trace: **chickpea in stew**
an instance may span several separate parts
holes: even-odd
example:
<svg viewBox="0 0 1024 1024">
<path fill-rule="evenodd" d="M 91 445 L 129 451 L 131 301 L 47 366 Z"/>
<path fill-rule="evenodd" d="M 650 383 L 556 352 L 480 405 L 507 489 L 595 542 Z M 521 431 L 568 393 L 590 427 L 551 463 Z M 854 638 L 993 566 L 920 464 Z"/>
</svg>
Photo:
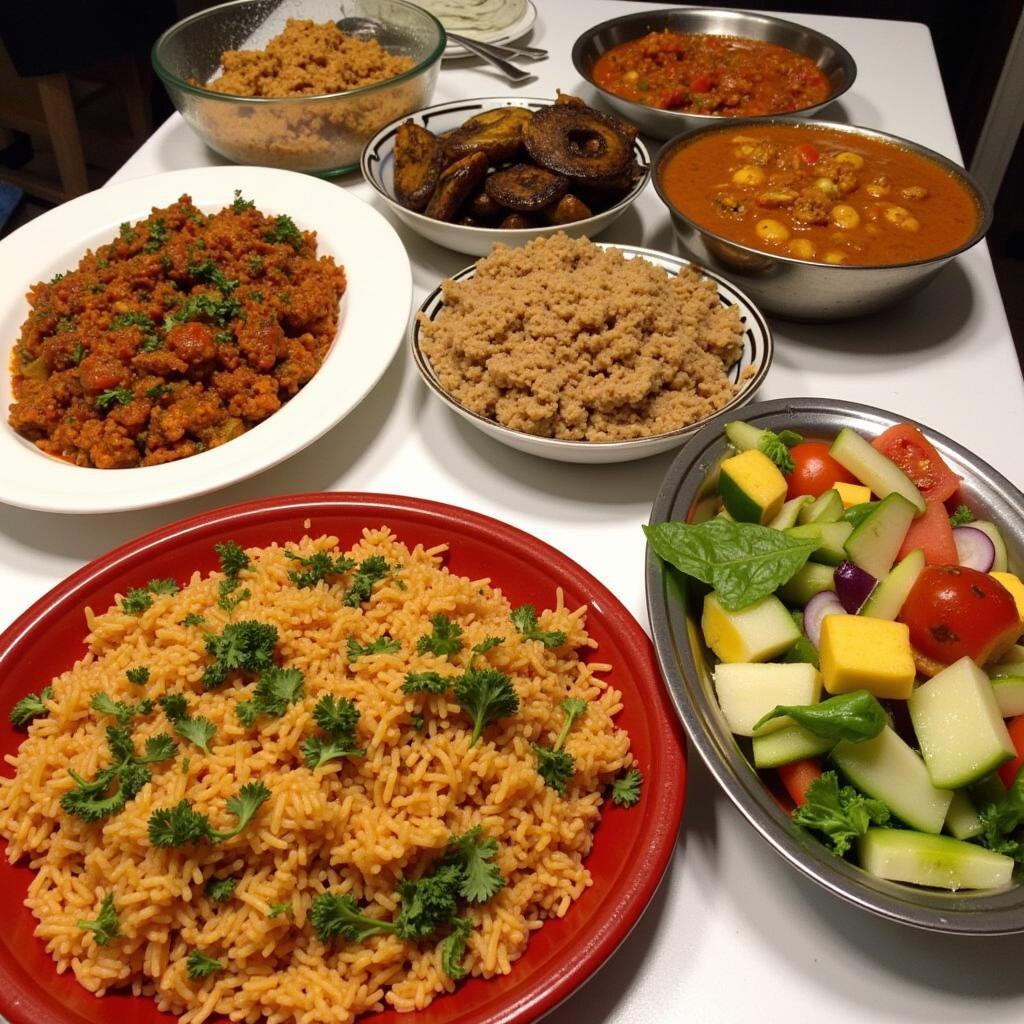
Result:
<svg viewBox="0 0 1024 1024">
<path fill-rule="evenodd" d="M 329 256 L 316 257 L 316 233 L 300 230 L 287 215 L 266 216 L 236 192 L 234 203 L 211 215 L 202 213 L 187 196 L 134 224 L 122 223 L 118 236 L 84 255 L 76 268 L 32 287 L 27 295 L 31 310 L 10 357 L 14 400 L 9 413 L 10 425 L 44 452 L 80 466 L 113 469 L 170 462 L 224 444 L 269 417 L 302 388 L 318 370 L 337 331 L 340 299 L 346 287 L 344 271 Z"/>
<path fill-rule="evenodd" d="M 942 255 L 963 245 L 977 229 L 981 211 L 970 192 L 944 167 L 904 148 L 862 135 L 803 126 L 771 125 L 711 132 L 679 147 L 663 164 L 659 182 L 666 197 L 684 216 L 731 241 L 802 260 L 835 264 L 880 265 L 909 263 Z"/>
</svg>

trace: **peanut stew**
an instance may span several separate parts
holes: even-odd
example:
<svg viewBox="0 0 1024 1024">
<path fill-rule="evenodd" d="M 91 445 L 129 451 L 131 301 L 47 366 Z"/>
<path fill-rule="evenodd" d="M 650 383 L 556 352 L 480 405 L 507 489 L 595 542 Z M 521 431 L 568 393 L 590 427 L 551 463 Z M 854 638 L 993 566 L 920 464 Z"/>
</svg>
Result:
<svg viewBox="0 0 1024 1024">
<path fill-rule="evenodd" d="M 963 245 L 977 229 L 981 211 L 968 189 L 941 165 L 904 148 L 862 135 L 806 126 L 772 125 L 711 132 L 679 147 L 663 164 L 659 181 L 664 194 L 680 213 L 703 227 L 739 244 L 807 261 L 855 265 L 903 264 L 939 256 Z"/>
<path fill-rule="evenodd" d="M 135 224 L 123 223 L 116 238 L 83 256 L 77 267 L 29 289 L 30 312 L 10 357 L 14 400 L 9 413 L 10 425 L 44 452 L 80 466 L 113 469 L 170 462 L 225 443 L 273 414 L 315 374 L 336 334 L 340 299 L 346 287 L 344 271 L 329 256 L 316 257 L 316 233 L 301 231 L 287 215 L 266 216 L 237 193 L 233 204 L 209 216 L 194 206 L 188 196 Z"/>
<path fill-rule="evenodd" d="M 698 114 L 730 116 L 752 116 L 801 110 L 827 101 L 831 90 L 829 79 L 811 59 L 777 45 L 736 36 L 684 34 L 663 30 L 613 47 L 596 60 L 592 73 L 595 84 L 623 98 L 656 108 Z"/>
</svg>

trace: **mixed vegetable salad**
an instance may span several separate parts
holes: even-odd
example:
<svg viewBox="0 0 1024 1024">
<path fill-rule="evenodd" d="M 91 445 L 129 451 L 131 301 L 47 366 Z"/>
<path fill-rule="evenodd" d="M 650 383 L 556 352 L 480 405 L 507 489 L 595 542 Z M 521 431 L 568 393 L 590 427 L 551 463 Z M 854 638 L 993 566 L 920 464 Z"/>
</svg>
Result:
<svg viewBox="0 0 1024 1024">
<path fill-rule="evenodd" d="M 1010 568 L 1000 528 L 957 501 L 960 480 L 916 426 L 902 422 L 870 441 L 846 427 L 829 443 L 735 421 L 724 430 L 735 453 L 721 461 L 716 491 L 696 508 L 691 522 L 666 522 L 644 527 L 650 546 L 663 560 L 710 587 L 703 600 L 701 624 L 705 642 L 717 658 L 713 682 L 723 717 L 735 736 L 749 738 L 751 761 L 791 811 L 794 823 L 814 832 L 839 856 L 851 856 L 870 874 L 890 880 L 949 890 L 999 888 L 1010 884 L 1016 864 L 1024 863 L 1024 645 L 1024 582 Z"/>
</svg>

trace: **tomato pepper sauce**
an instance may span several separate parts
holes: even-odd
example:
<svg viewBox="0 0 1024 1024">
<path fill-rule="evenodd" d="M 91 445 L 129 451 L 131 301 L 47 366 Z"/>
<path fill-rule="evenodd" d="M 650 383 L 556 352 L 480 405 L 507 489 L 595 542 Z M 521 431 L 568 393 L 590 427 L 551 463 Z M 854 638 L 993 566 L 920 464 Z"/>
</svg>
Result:
<svg viewBox="0 0 1024 1024">
<path fill-rule="evenodd" d="M 733 36 L 682 34 L 664 30 L 615 46 L 599 57 L 592 70 L 596 85 L 626 99 L 662 109 L 723 116 L 748 116 L 797 111 L 824 102 L 830 94 L 830 81 L 811 59 L 782 47 L 760 41 Z"/>
</svg>

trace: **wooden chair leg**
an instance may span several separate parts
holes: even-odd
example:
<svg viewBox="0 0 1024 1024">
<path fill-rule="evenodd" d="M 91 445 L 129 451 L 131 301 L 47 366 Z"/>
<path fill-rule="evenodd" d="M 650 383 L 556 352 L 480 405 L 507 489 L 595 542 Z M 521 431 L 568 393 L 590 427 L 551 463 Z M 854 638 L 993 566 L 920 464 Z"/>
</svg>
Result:
<svg viewBox="0 0 1024 1024">
<path fill-rule="evenodd" d="M 139 146 L 148 138 L 152 131 L 149 92 L 151 80 L 148 63 L 133 57 L 124 58 L 122 98 L 125 105 L 131 131 L 135 141 Z"/>
<path fill-rule="evenodd" d="M 88 192 L 89 186 L 77 120 L 67 77 L 63 73 L 36 77 L 37 84 L 66 199 Z"/>
</svg>

